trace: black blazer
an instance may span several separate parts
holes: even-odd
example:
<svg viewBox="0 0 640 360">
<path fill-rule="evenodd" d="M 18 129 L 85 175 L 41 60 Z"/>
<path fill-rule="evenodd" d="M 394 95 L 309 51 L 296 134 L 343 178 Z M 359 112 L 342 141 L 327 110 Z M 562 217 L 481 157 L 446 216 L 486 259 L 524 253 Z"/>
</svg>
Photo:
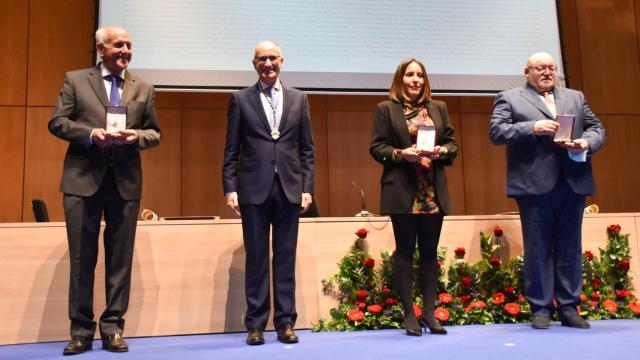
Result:
<svg viewBox="0 0 640 360">
<path fill-rule="evenodd" d="M 380 212 L 385 215 L 392 214 L 410 213 L 411 207 L 417 187 L 417 176 L 414 163 L 403 161 L 396 162 L 392 158 L 393 149 L 404 149 L 412 146 L 411 140 L 404 114 L 402 104 L 391 100 L 387 100 L 378 104 L 375 116 L 370 153 L 374 159 L 383 165 L 383 171 L 381 179 L 381 203 Z M 436 145 L 448 148 L 448 153 L 431 162 L 434 174 L 436 201 L 445 215 L 453 212 L 447 187 L 447 181 L 444 166 L 451 165 L 457 154 L 457 146 L 453 136 L 453 127 L 449 124 L 447 111 L 445 102 L 430 100 L 426 104 L 426 108 L 436 128 Z"/>
<path fill-rule="evenodd" d="M 261 204 L 266 200 L 271 190 L 274 177 L 274 165 L 277 165 L 279 178 L 287 198 L 293 204 L 300 204 L 302 192 L 314 194 L 314 148 L 307 95 L 300 90 L 283 87 L 283 111 L 279 127 L 280 137 L 276 142 L 271 139 L 269 122 L 261 103 L 259 86 L 257 82 L 255 85 L 236 92 L 231 96 L 228 112 L 228 122 L 222 177 L 224 193 L 237 192 L 239 204 Z"/>
</svg>

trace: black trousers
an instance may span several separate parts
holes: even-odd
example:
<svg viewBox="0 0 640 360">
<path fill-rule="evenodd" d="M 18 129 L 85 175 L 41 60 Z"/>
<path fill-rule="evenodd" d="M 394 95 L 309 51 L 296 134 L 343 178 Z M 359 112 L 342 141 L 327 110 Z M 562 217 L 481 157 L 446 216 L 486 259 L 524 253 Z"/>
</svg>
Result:
<svg viewBox="0 0 640 360">
<path fill-rule="evenodd" d="M 515 198 L 519 208 L 523 233 L 524 251 L 525 294 L 530 302 L 533 314 L 551 314 L 556 310 L 553 301 L 555 296 L 558 304 L 558 311 L 562 314 L 577 314 L 576 306 L 580 303 L 579 297 L 582 285 L 581 232 L 585 197 L 574 193 L 562 175 L 552 190 L 548 194 L 520 196 Z"/>
<path fill-rule="evenodd" d="M 272 242 L 273 256 L 272 260 L 273 282 L 274 316 L 273 321 L 276 328 L 286 323 L 294 325 L 297 318 L 295 306 L 295 264 L 300 206 L 289 202 L 283 190 L 279 180 L 276 175 L 269 198 L 262 204 L 256 205 L 241 205 L 243 237 L 246 254 L 245 273 L 245 290 L 247 306 L 245 325 L 247 329 L 264 329 L 267 324 L 270 312 L 269 231 L 272 227 Z"/>
<path fill-rule="evenodd" d="M 71 335 L 80 335 L 93 338 L 96 328 L 93 310 L 93 295 L 95 271 L 99 249 L 98 244 L 101 218 L 103 214 L 106 225 L 104 232 L 106 307 L 100 318 L 99 328 L 102 336 L 124 331 L 124 316 L 128 307 L 131 277 L 131 273 L 139 200 L 125 200 L 120 198 L 111 168 L 105 176 L 99 189 L 93 196 L 85 197 L 65 194 L 63 200 L 68 238 L 70 266 L 69 301 L 69 317 L 71 321 Z"/>
</svg>

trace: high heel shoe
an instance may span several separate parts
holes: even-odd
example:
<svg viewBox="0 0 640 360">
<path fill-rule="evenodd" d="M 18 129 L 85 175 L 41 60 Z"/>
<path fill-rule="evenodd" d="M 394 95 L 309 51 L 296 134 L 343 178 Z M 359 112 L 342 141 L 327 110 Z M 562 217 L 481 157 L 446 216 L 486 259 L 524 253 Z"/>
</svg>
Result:
<svg viewBox="0 0 640 360">
<path fill-rule="evenodd" d="M 422 329 L 419 324 L 415 317 L 413 318 L 409 318 L 405 317 L 404 321 L 405 325 L 406 335 L 411 336 L 422 336 Z"/>
<path fill-rule="evenodd" d="M 426 328 L 428 328 L 430 333 L 433 334 L 441 335 L 445 335 L 447 334 L 447 330 L 443 327 L 442 326 L 437 319 L 432 319 L 426 320 L 428 319 L 421 318 L 420 320 L 420 324 L 425 330 L 425 334 L 426 332 Z"/>
</svg>

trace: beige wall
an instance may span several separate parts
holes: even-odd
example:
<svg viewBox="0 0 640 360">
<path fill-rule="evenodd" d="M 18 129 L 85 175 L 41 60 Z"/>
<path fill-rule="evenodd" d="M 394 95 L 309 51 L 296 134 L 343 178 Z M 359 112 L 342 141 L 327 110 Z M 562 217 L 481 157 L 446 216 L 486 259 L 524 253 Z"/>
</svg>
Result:
<svg viewBox="0 0 640 360">
<path fill-rule="evenodd" d="M 63 220 L 61 197 L 58 188 L 65 143 L 51 136 L 46 129 L 65 71 L 91 66 L 94 3 L 86 0 L 14 0 L 7 3 L 0 15 L 0 38 L 9 56 L 0 57 L 0 125 L 6 135 L 0 142 L 0 222 L 33 222 L 30 200 L 39 197 L 48 203 L 51 220 Z M 640 193 L 637 184 L 640 173 L 640 161 L 637 136 L 640 132 L 640 64 L 638 50 L 640 43 L 640 0 L 559 0 L 559 6 L 568 81 L 572 87 L 583 90 L 592 108 L 601 118 L 608 132 L 608 143 L 595 158 L 594 163 L 598 192 L 592 199 L 604 212 L 627 212 L 640 210 Z M 152 209 L 161 215 L 215 215 L 234 217 L 224 206 L 220 176 L 228 94 L 188 93 L 158 93 L 158 108 L 164 139 L 161 146 L 144 153 L 144 189 L 142 207 Z M 359 196 L 350 183 L 355 179 L 366 191 L 369 210 L 376 212 L 378 208 L 380 166 L 367 155 L 374 105 L 385 97 L 379 96 L 311 95 L 312 120 L 317 148 L 317 200 L 323 216 L 349 216 L 359 211 Z M 447 171 L 456 214 L 494 214 L 514 210 L 514 202 L 505 198 L 505 168 L 504 149 L 490 145 L 487 135 L 492 97 L 440 97 L 447 102 L 461 152 L 454 166 Z"/>
</svg>

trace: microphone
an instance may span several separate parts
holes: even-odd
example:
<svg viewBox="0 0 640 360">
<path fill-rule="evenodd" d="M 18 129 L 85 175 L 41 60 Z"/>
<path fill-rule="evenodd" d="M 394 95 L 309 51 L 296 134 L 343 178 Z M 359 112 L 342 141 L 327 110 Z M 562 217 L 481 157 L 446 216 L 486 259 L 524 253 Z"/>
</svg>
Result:
<svg viewBox="0 0 640 360">
<path fill-rule="evenodd" d="M 365 197 L 363 189 L 358 186 L 355 181 L 356 180 L 352 180 L 352 185 L 355 189 L 359 190 L 361 197 L 361 211 L 354 215 L 354 216 L 359 217 L 366 217 L 373 216 L 375 215 L 366 210 Z"/>
</svg>

